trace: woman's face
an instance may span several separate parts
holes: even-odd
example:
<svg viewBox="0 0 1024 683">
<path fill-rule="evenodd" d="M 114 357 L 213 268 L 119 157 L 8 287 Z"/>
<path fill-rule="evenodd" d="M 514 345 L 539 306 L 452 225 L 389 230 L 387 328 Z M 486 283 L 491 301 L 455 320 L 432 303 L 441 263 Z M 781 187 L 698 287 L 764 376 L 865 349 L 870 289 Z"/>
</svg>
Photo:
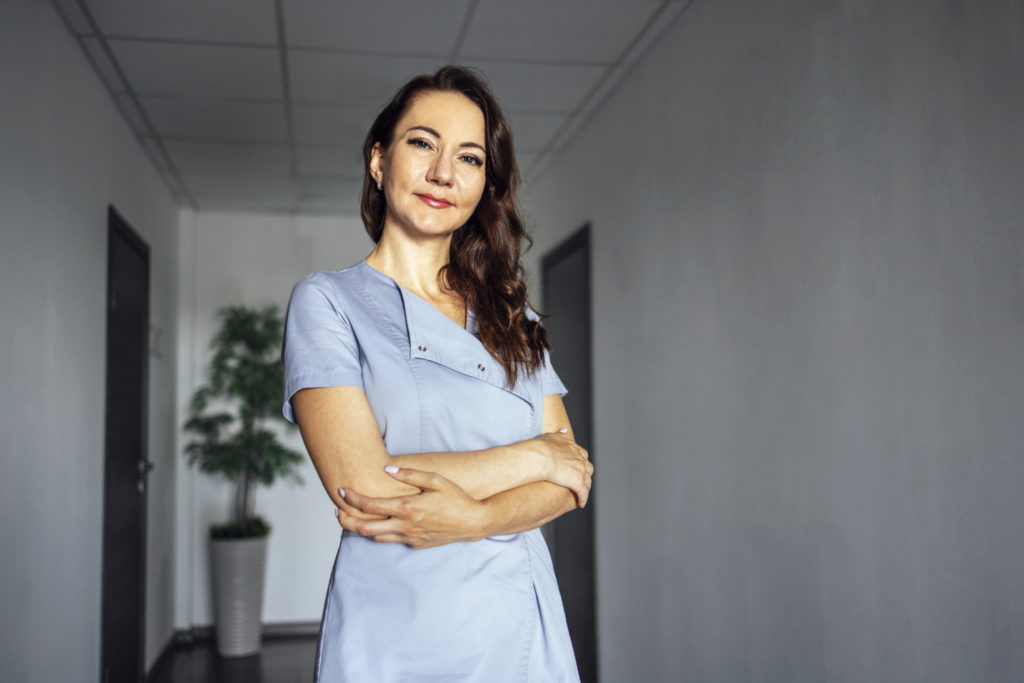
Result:
<svg viewBox="0 0 1024 683">
<path fill-rule="evenodd" d="M 375 181 L 382 182 L 387 207 L 384 230 L 395 229 L 420 237 L 449 235 L 470 219 L 483 193 L 486 179 L 485 125 L 483 112 L 470 100 L 459 93 L 428 91 L 416 96 L 411 105 L 395 126 L 391 143 L 387 149 L 375 144 L 371 156 L 370 171 Z"/>
</svg>

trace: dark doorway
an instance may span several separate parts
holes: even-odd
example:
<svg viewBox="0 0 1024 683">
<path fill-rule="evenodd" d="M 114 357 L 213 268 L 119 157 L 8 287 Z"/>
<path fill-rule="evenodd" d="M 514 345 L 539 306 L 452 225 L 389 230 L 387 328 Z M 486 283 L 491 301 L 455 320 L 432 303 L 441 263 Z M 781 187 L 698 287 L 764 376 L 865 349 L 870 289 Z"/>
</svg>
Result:
<svg viewBox="0 0 1024 683">
<path fill-rule="evenodd" d="M 593 446 L 590 257 L 589 225 L 585 225 L 543 257 L 544 312 L 550 316 L 544 323 L 552 345 L 553 364 L 569 390 L 565 403 L 577 442 L 589 451 L 592 461 L 596 462 Z M 557 519 L 550 525 L 549 536 L 553 551 L 553 559 L 582 683 L 594 683 L 597 679 L 596 609 L 594 571 L 594 509 L 596 496 L 592 493 L 587 507 Z"/>
<path fill-rule="evenodd" d="M 104 488 L 101 651 L 101 683 L 141 682 L 144 676 L 145 542 L 146 519 L 147 427 L 149 305 L 149 247 L 111 206 L 108 211 L 108 264 Z"/>
</svg>

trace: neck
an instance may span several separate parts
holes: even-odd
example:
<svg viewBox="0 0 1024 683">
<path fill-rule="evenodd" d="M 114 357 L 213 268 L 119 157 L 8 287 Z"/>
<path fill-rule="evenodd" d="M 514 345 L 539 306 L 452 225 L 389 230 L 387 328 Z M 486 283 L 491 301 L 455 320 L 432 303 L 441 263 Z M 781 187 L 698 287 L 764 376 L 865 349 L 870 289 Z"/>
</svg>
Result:
<svg viewBox="0 0 1024 683">
<path fill-rule="evenodd" d="M 431 298 L 442 295 L 439 275 L 440 271 L 449 261 L 451 234 L 438 238 L 419 240 L 412 240 L 385 229 L 377 245 L 366 258 L 368 264 L 391 277 L 403 287 Z"/>
</svg>

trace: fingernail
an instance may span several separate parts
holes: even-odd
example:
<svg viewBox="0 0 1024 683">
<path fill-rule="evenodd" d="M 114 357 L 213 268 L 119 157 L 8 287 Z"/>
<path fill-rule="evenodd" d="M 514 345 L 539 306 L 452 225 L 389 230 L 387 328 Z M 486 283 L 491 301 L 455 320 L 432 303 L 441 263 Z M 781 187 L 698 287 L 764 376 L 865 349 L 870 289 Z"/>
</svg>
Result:
<svg viewBox="0 0 1024 683">
<path fill-rule="evenodd" d="M 568 433 L 568 427 L 564 427 L 560 429 L 559 428 L 558 432 L 563 434 Z"/>
<path fill-rule="evenodd" d="M 337 517 L 340 515 L 340 510 L 339 508 L 335 508 L 334 511 L 334 516 Z"/>
<path fill-rule="evenodd" d="M 339 488 L 338 491 L 339 496 L 344 499 L 346 496 L 345 490 L 343 488 Z"/>
<path fill-rule="evenodd" d="M 389 466 L 385 466 L 384 470 L 390 474 L 393 474 L 398 472 L 400 468 L 397 466 L 391 465 L 387 465 Z"/>
</svg>

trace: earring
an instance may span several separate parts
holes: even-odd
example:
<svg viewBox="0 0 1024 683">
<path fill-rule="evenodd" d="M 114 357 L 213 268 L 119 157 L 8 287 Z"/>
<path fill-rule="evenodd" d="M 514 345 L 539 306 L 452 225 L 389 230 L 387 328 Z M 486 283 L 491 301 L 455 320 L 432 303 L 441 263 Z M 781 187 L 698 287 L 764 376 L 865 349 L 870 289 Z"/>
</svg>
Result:
<svg viewBox="0 0 1024 683">
<path fill-rule="evenodd" d="M 382 182 L 378 180 L 376 184 L 376 186 L 378 190 L 382 190 Z"/>
</svg>

